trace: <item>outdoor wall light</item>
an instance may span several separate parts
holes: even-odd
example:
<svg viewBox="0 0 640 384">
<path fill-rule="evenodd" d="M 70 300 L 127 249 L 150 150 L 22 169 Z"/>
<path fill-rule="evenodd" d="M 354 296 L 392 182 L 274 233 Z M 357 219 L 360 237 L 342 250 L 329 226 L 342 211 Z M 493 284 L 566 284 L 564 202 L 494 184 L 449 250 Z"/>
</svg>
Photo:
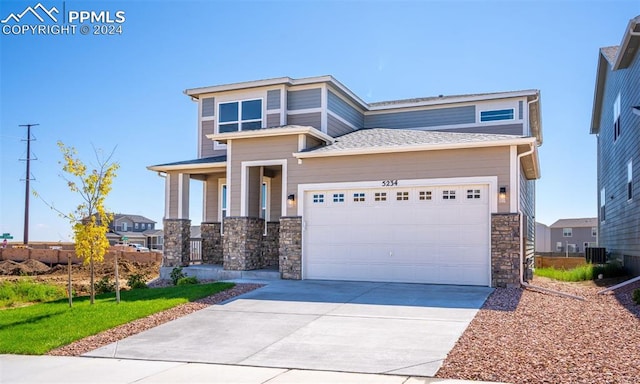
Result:
<svg viewBox="0 0 640 384">
<path fill-rule="evenodd" d="M 502 203 L 506 203 L 507 193 L 507 187 L 505 186 L 501 186 L 499 189 L 499 202 Z"/>
<path fill-rule="evenodd" d="M 288 194 L 287 200 L 288 206 L 292 207 L 293 206 L 295 205 L 295 194 L 290 194 L 289 196 Z"/>
</svg>

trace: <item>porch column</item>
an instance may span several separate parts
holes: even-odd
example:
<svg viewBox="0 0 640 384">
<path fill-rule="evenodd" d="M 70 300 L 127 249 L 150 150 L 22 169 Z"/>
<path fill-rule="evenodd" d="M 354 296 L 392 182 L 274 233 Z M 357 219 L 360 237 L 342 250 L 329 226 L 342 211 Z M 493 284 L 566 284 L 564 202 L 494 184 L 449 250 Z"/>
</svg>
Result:
<svg viewBox="0 0 640 384">
<path fill-rule="evenodd" d="M 165 213 L 163 222 L 164 234 L 163 259 L 163 267 L 188 266 L 190 257 L 190 231 L 191 221 L 189 218 L 189 188 L 190 174 L 176 173 L 167 173 L 165 180 Z"/>
<path fill-rule="evenodd" d="M 224 270 L 251 270 L 261 268 L 262 243 L 264 227 L 264 220 L 259 218 L 251 217 L 225 217 L 224 222 L 223 259 Z"/>
<path fill-rule="evenodd" d="M 302 217 L 280 217 L 279 250 L 279 269 L 282 279 L 290 279 L 299 280 L 303 277 L 301 271 L 302 265 L 301 261 L 302 247 L 301 239 L 302 235 Z"/>
</svg>

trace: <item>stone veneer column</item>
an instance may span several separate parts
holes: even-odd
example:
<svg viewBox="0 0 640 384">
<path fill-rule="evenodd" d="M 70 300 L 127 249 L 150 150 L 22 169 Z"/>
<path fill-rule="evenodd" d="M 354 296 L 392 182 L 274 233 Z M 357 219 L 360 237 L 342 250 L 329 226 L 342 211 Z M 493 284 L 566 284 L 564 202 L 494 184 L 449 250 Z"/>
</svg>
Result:
<svg viewBox="0 0 640 384">
<path fill-rule="evenodd" d="M 517 212 L 507 214 L 492 214 L 491 221 L 491 264 L 492 278 L 491 285 L 494 287 L 515 287 L 520 285 L 520 254 L 521 250 L 520 243 L 520 216 Z"/>
<path fill-rule="evenodd" d="M 221 230 L 221 223 L 217 222 L 202 222 L 201 225 L 202 251 L 202 260 L 203 264 L 223 264 L 223 248 Z"/>
<path fill-rule="evenodd" d="M 302 245 L 301 241 L 302 231 L 302 217 L 281 217 L 280 222 L 279 251 L 279 269 L 282 279 L 294 279 L 299 280 L 302 278 L 301 269 L 301 261 Z"/>
<path fill-rule="evenodd" d="M 267 234 L 263 238 L 262 247 L 261 268 L 267 267 L 278 266 L 279 264 L 279 232 L 280 222 L 267 222 Z"/>
<path fill-rule="evenodd" d="M 191 220 L 187 219 L 165 219 L 163 223 L 164 234 L 163 257 L 163 261 L 162 266 L 167 267 L 188 266 L 190 257 L 190 232 Z"/>
<path fill-rule="evenodd" d="M 247 217 L 225 217 L 224 222 L 223 253 L 223 268 L 226 270 L 248 270 L 259 269 L 262 250 L 262 240 L 264 229 L 264 220 L 259 218 Z"/>
</svg>

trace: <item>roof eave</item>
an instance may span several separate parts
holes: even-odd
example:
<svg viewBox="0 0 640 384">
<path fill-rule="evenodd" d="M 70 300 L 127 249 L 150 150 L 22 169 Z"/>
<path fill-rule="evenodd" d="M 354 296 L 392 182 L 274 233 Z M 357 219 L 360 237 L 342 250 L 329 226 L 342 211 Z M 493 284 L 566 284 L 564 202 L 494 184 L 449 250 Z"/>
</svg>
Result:
<svg viewBox="0 0 640 384">
<path fill-rule="evenodd" d="M 418 107 L 427 106 L 449 104 L 490 100 L 510 98 L 530 96 L 535 96 L 539 94 L 539 90 L 520 90 L 522 91 L 503 92 L 499 92 L 491 94 L 475 95 L 467 95 L 451 96 L 440 98 L 435 98 L 431 100 L 427 100 L 418 102 L 410 102 L 393 104 L 375 105 L 369 105 L 369 111 L 377 111 L 402 108 Z"/>
<path fill-rule="evenodd" d="M 283 126 L 285 127 L 263 129 L 246 131 L 233 132 L 205 135 L 209 139 L 223 143 L 225 143 L 229 140 L 279 136 L 303 134 L 312 136 L 321 140 L 328 144 L 333 143 L 335 139 L 311 126 Z"/>
<path fill-rule="evenodd" d="M 146 168 L 151 171 L 160 172 L 165 172 L 186 170 L 190 170 L 206 168 L 226 168 L 227 162 L 216 162 L 214 163 L 200 163 L 192 164 L 170 165 L 159 165 L 147 166 Z"/>
<path fill-rule="evenodd" d="M 364 155 L 377 154 L 407 152 L 428 151 L 457 149 L 474 148 L 506 146 L 527 144 L 530 145 L 536 143 L 536 138 L 532 137 L 526 137 L 510 140 L 501 140 L 482 142 L 459 143 L 437 144 L 427 144 L 400 146 L 372 147 L 340 150 L 336 151 L 321 151 L 299 152 L 293 153 L 293 157 L 301 159 L 308 158 L 316 158 L 342 156 Z"/>
<path fill-rule="evenodd" d="M 604 89 L 605 79 L 608 72 L 609 63 L 601 50 L 599 52 L 594 94 L 592 110 L 592 114 L 590 132 L 592 134 L 598 134 L 600 130 L 600 122 L 602 107 L 602 101 L 604 93 Z"/>
<path fill-rule="evenodd" d="M 621 44 L 612 67 L 615 70 L 627 68 L 633 58 L 637 53 L 640 37 L 635 29 L 638 24 L 638 17 L 630 20 L 623 36 Z"/>
</svg>

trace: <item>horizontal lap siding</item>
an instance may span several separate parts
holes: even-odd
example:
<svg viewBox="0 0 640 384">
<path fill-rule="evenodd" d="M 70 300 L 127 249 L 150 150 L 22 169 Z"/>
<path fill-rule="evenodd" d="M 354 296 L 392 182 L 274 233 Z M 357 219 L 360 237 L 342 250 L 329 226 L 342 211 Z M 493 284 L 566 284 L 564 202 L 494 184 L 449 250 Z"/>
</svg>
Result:
<svg viewBox="0 0 640 384">
<path fill-rule="evenodd" d="M 355 131 L 351 127 L 336 118 L 331 115 L 328 115 L 327 125 L 327 134 L 333 137 L 337 137 Z"/>
<path fill-rule="evenodd" d="M 297 91 L 291 91 L 287 92 L 287 110 L 295 110 L 317 108 L 321 107 L 321 88 L 310 89 Z"/>
<path fill-rule="evenodd" d="M 364 128 L 414 128 L 475 123 L 475 106 L 465 106 L 461 107 L 456 107 L 414 111 L 374 114 L 366 115 L 364 119 Z"/>
<path fill-rule="evenodd" d="M 266 123 L 266 127 L 275 127 L 283 125 L 280 122 L 280 115 L 279 113 L 277 114 L 267 114 Z"/>
<path fill-rule="evenodd" d="M 611 72 L 609 66 L 605 86 L 605 90 L 602 101 L 602 112 L 600 120 L 600 133 L 598 137 L 598 190 L 594 191 L 598 197 L 598 204 L 593 210 L 600 208 L 600 189 L 605 186 L 606 194 L 606 221 L 600 223 L 599 244 L 604 247 L 616 257 L 622 258 L 623 255 L 640 256 L 640 130 L 640 116 L 632 114 L 632 106 L 640 105 L 640 55 L 636 54 L 634 60 L 628 68 Z M 613 143 L 613 105 L 619 91 L 621 96 L 621 136 Z M 633 184 L 634 196 L 632 201 L 627 201 L 627 162 L 633 161 Z"/>
<path fill-rule="evenodd" d="M 523 124 L 518 123 L 518 124 L 497 125 L 483 126 L 479 126 L 464 128 L 458 128 L 442 129 L 442 131 L 450 132 L 471 133 L 478 133 L 501 134 L 517 135 L 522 136 L 523 134 Z"/>
<path fill-rule="evenodd" d="M 214 148 L 214 141 L 206 137 L 207 135 L 214 134 L 215 123 L 213 120 L 201 121 L 202 126 L 201 149 L 201 158 L 214 156 L 215 153 Z"/>
<path fill-rule="evenodd" d="M 343 100 L 338 96 L 332 92 L 328 90 L 328 110 L 334 113 L 339 116 L 346 121 L 353 125 L 357 129 L 364 127 L 364 114 L 353 107 Z"/>
<path fill-rule="evenodd" d="M 298 184 L 369 181 L 384 180 L 396 180 L 465 177 L 488 176 L 498 176 L 498 185 L 509 185 L 510 174 L 509 169 L 510 152 L 508 147 L 502 148 L 488 148 L 419 152 L 349 156 L 342 156 L 326 158 L 308 158 L 303 160 L 301 165 L 295 164 L 289 168 L 289 193 L 296 192 Z M 509 212 L 509 203 L 499 204 L 499 212 Z M 290 209 L 288 215 L 295 215 L 295 209 Z"/>
<path fill-rule="evenodd" d="M 321 131 L 321 112 L 315 113 L 293 114 L 288 115 L 287 120 L 287 125 L 292 125 L 311 126 Z"/>
<path fill-rule="evenodd" d="M 280 102 L 281 96 L 281 90 L 277 89 L 279 90 L 271 90 L 267 91 L 267 110 L 276 110 L 281 108 Z"/>
<path fill-rule="evenodd" d="M 211 97 L 209 98 L 203 98 L 202 101 L 202 117 L 210 117 L 215 116 L 215 98 Z"/>
</svg>

